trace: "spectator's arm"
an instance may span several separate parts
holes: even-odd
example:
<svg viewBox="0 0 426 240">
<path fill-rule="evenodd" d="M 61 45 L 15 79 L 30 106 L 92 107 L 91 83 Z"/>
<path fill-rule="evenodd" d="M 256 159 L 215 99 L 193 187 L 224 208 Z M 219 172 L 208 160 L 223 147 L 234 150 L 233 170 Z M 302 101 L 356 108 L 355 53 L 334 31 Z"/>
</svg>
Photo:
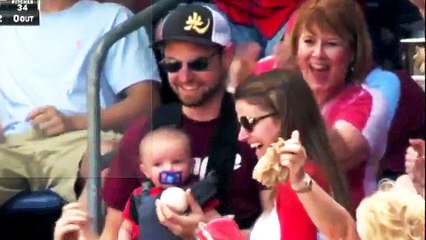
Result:
<svg viewBox="0 0 426 240">
<path fill-rule="evenodd" d="M 101 235 L 100 240 L 115 240 L 118 238 L 118 234 L 121 226 L 123 222 L 122 212 L 113 208 L 109 207 L 108 206 L 105 221 L 105 225 L 103 231 Z"/>
<path fill-rule="evenodd" d="M 229 74 L 229 80 L 228 89 L 232 91 L 250 75 L 252 74 L 255 68 L 257 60 L 260 50 L 260 46 L 255 42 L 247 42 L 245 43 L 237 44 L 235 48 L 235 53 L 230 66 L 228 76 Z"/>
<path fill-rule="evenodd" d="M 313 182 L 312 191 L 307 193 L 301 193 L 297 194 L 298 198 L 303 205 L 310 218 L 318 229 L 322 233 L 329 239 L 338 239 L 355 240 L 359 239 L 356 229 L 356 225 L 350 214 L 318 185 Z"/>
<path fill-rule="evenodd" d="M 147 115 L 152 113 L 152 110 L 160 104 L 159 89 L 159 84 L 152 81 L 144 81 L 136 83 L 125 89 L 125 99 L 105 109 L 101 110 L 101 127 L 105 130 L 110 130 L 123 131 L 127 125 L 128 126 L 131 121 L 145 114 Z M 60 134 L 66 132 L 77 130 L 87 129 L 88 125 L 87 115 L 83 114 L 67 116 L 53 106 L 38 107 L 27 116 L 27 120 L 32 122 L 36 129 L 40 129 L 44 135 L 50 136 Z"/>
<path fill-rule="evenodd" d="M 129 124 L 132 120 L 136 119 L 144 114 L 151 114 L 152 110 L 160 104 L 159 89 L 159 83 L 152 81 L 143 81 L 130 86 L 125 91 L 126 97 L 121 101 L 101 111 L 101 119 L 102 129 L 111 129 L 119 131 L 123 131 Z M 85 116 L 72 116 L 71 119 L 72 125 L 74 129 L 83 129 L 87 128 L 87 117 Z"/>
<path fill-rule="evenodd" d="M 143 81 L 135 84 L 126 89 L 126 98 L 112 106 L 101 111 L 101 119 L 102 129 L 110 129 L 122 131 L 130 122 L 144 114 L 150 114 L 154 108 L 158 106 L 160 102 L 159 93 L 159 84 L 152 81 Z M 85 115 L 80 116 L 71 116 L 72 125 L 74 129 L 83 129 L 87 128 L 87 119 Z"/>
<path fill-rule="evenodd" d="M 359 166 L 360 164 L 368 159 L 370 152 L 370 148 L 368 142 L 359 130 L 351 124 L 343 120 L 340 120 L 335 123 L 333 127 L 329 131 L 329 141 L 331 146 L 342 169 L 346 171 L 354 168 Z"/>
<path fill-rule="evenodd" d="M 287 192 L 281 192 L 284 196 L 283 201 L 295 199 L 292 195 L 296 194 L 298 199 L 311 220 L 321 233 L 327 236 L 328 239 L 348 239 L 346 240 L 358 239 L 356 231 L 355 223 L 350 214 L 325 191 L 315 182 L 307 183 L 308 176 L 305 171 L 307 156 L 305 149 L 301 144 L 298 131 L 293 131 L 290 139 L 286 140 L 284 144 L 279 148 L 278 152 L 280 155 L 280 165 L 289 168 L 288 181 L 280 189 Z M 291 204 L 278 202 L 280 198 L 277 198 L 277 205 L 290 207 L 291 208 L 297 208 L 298 203 Z M 286 213 L 290 216 L 295 216 L 295 209 L 287 209 Z M 292 192 L 288 192 L 289 184 L 291 185 Z M 301 219 L 302 214 L 298 214 L 297 218 Z M 300 239 L 306 239 L 306 236 Z M 310 228 L 307 225 L 307 230 Z"/>
<path fill-rule="evenodd" d="M 118 240 L 131 240 L 132 238 L 132 224 L 128 220 L 124 220 L 120 228 L 118 236 Z"/>
<path fill-rule="evenodd" d="M 121 101 L 104 109 L 101 113 L 102 128 L 107 129 L 122 130 L 131 123 L 129 122 L 144 114 L 151 114 L 152 110 L 160 104 L 159 87 L 161 82 L 155 57 L 153 52 L 149 45 L 150 41 L 145 28 L 143 27 L 129 34 L 112 45 L 108 51 L 102 73 L 108 86 L 116 95 L 121 97 Z M 123 8 L 115 19 L 114 27 L 133 16 L 128 10 Z"/>
</svg>

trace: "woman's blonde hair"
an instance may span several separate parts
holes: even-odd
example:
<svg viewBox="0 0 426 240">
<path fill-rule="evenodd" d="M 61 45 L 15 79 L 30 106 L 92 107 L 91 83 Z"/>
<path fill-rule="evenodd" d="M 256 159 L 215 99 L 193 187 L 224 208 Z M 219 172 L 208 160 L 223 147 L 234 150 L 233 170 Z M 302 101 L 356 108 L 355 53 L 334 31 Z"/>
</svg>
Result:
<svg viewBox="0 0 426 240">
<path fill-rule="evenodd" d="M 316 28 L 323 31 L 337 35 L 345 41 L 349 43 L 350 48 L 354 54 L 354 58 L 352 64 L 348 68 L 347 77 L 346 81 L 350 83 L 357 82 L 363 82 L 372 62 L 372 50 L 370 37 L 368 32 L 368 28 L 362 11 L 355 0 L 307 0 L 298 10 L 296 19 L 291 34 L 291 49 L 293 57 L 297 56 L 298 48 L 298 42 L 301 35 L 304 30 L 312 31 Z"/>
<path fill-rule="evenodd" d="M 419 195 L 414 192 L 395 186 L 394 182 L 388 180 L 381 183 L 378 191 L 364 199 L 360 204 L 356 211 L 358 233 L 363 240 L 385 240 L 389 239 L 396 240 L 425 240 L 425 200 Z"/>
</svg>

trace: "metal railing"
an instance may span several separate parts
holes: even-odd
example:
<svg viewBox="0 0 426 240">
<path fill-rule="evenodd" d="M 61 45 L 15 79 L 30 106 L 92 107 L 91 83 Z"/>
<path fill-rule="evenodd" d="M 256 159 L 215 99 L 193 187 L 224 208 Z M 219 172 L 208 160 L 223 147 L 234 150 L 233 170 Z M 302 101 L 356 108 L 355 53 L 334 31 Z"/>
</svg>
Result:
<svg viewBox="0 0 426 240">
<path fill-rule="evenodd" d="M 87 72 L 88 79 L 87 86 L 88 118 L 88 146 L 89 168 L 88 191 L 89 213 L 92 220 L 92 229 L 98 234 L 102 231 L 103 221 L 101 207 L 101 180 L 99 164 L 100 154 L 100 133 L 101 129 L 100 118 L 100 76 L 108 51 L 114 43 L 127 35 L 143 26 L 156 22 L 161 18 L 167 14 L 167 12 L 175 8 L 182 1 L 176 0 L 160 0 L 155 3 L 114 28 L 105 34 L 98 42 L 89 60 L 89 64 Z"/>
</svg>

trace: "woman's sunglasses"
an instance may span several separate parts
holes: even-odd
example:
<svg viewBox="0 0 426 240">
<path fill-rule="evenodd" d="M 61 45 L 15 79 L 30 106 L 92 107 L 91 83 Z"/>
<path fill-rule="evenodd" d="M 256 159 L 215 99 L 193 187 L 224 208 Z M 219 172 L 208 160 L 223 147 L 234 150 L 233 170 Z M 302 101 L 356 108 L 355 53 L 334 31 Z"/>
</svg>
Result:
<svg viewBox="0 0 426 240">
<path fill-rule="evenodd" d="M 188 68 L 193 71 L 204 71 L 208 70 L 209 62 L 210 58 L 211 58 L 217 54 L 216 52 L 211 55 L 206 57 L 199 57 L 187 63 Z M 181 61 L 170 59 L 164 59 L 159 62 L 160 66 L 168 72 L 171 73 L 175 73 L 179 71 L 182 68 L 183 62 Z"/>
<path fill-rule="evenodd" d="M 239 122 L 242 127 L 247 131 L 249 132 L 253 131 L 254 128 L 257 123 L 263 119 L 276 115 L 276 113 L 274 112 L 261 116 L 257 117 L 251 117 L 243 116 L 239 118 Z"/>
</svg>

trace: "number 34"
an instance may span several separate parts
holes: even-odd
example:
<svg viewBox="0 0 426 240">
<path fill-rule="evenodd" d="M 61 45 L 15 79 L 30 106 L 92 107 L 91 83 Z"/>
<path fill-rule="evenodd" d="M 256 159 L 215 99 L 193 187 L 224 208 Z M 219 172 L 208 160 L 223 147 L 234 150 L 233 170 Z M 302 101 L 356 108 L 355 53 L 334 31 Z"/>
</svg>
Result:
<svg viewBox="0 0 426 240">
<path fill-rule="evenodd" d="M 18 6 L 17 10 L 20 11 L 27 11 L 28 9 L 28 8 L 27 4 L 20 4 L 16 5 Z"/>
</svg>

